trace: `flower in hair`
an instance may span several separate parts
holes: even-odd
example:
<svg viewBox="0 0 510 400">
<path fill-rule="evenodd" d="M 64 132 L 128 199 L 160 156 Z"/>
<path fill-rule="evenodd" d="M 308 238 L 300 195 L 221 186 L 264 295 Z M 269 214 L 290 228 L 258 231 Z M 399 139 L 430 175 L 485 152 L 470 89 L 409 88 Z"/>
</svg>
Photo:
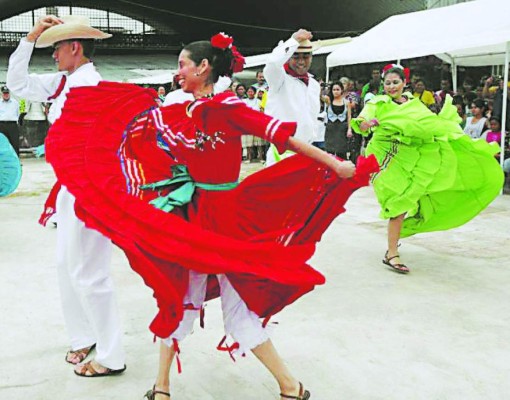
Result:
<svg viewBox="0 0 510 400">
<path fill-rule="evenodd" d="M 244 69 L 245 59 L 243 55 L 237 50 L 236 46 L 232 46 L 231 49 L 233 57 L 231 67 L 233 73 L 237 73 L 242 71 Z"/>
<path fill-rule="evenodd" d="M 212 37 L 211 40 L 211 44 L 213 47 L 225 50 L 227 48 L 232 48 L 233 38 L 229 36 L 222 32 L 220 32 Z"/>
<path fill-rule="evenodd" d="M 397 68 L 403 70 L 404 75 L 407 81 L 409 81 L 410 77 L 410 69 L 406 67 L 406 68 L 399 64 L 387 64 L 387 65 L 383 67 L 382 72 L 383 76 L 385 74 L 387 70 L 394 68 Z"/>
</svg>

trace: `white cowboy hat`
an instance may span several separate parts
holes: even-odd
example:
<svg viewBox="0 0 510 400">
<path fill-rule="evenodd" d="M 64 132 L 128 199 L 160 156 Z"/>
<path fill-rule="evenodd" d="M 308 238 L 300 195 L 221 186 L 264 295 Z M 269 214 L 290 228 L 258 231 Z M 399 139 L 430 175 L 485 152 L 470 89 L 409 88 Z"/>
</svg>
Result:
<svg viewBox="0 0 510 400">
<path fill-rule="evenodd" d="M 48 47 L 60 41 L 76 39 L 103 39 L 110 38 L 112 35 L 101 31 L 95 28 L 91 27 L 90 22 L 88 17 L 75 15 L 71 15 L 69 16 L 64 16 L 60 18 L 63 22 L 62 24 L 55 25 L 49 28 L 42 33 L 37 40 L 35 47 L 40 48 Z"/>
<path fill-rule="evenodd" d="M 310 40 L 306 39 L 299 42 L 299 46 L 295 52 L 296 53 L 311 53 L 313 52 L 321 46 L 316 42 L 311 42 Z"/>
</svg>

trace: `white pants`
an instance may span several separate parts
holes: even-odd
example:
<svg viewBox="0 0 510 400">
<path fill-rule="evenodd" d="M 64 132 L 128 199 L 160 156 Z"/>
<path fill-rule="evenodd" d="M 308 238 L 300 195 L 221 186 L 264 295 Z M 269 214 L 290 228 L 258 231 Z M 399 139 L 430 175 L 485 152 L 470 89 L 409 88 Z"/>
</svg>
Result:
<svg viewBox="0 0 510 400">
<path fill-rule="evenodd" d="M 107 368 L 114 369 L 120 369 L 124 367 L 125 357 L 121 342 L 122 332 L 110 274 L 110 265 L 112 250 L 112 245 L 110 240 L 95 230 L 86 228 L 83 222 L 76 217 L 74 209 L 75 198 L 69 193 L 66 187 L 62 186 L 56 199 L 57 217 L 57 267 L 64 318 L 70 339 L 72 349 L 76 350 L 96 344 L 96 361 Z"/>
<path fill-rule="evenodd" d="M 239 348 L 232 354 L 242 355 L 268 340 L 269 336 L 266 329 L 262 327 L 262 323 L 257 315 L 248 309 L 246 303 L 242 300 L 225 275 L 216 275 L 219 283 L 225 332 L 227 336 L 229 335 L 239 344 Z M 177 328 L 169 338 L 162 340 L 169 348 L 172 344 L 173 338 L 180 342 L 193 331 L 194 321 L 199 317 L 200 311 L 206 296 L 207 280 L 207 274 L 203 274 L 190 270 L 189 275 L 189 283 L 188 290 L 184 298 L 184 304 L 192 304 L 196 310 L 185 310 L 183 318 Z"/>
</svg>

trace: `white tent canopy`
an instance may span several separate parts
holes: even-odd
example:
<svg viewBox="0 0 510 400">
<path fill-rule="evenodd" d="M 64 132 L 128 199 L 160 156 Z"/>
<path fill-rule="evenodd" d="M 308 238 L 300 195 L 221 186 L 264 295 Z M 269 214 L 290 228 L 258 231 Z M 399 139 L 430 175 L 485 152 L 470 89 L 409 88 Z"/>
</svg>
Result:
<svg viewBox="0 0 510 400">
<path fill-rule="evenodd" d="M 454 59 L 457 66 L 495 65 L 504 63 L 506 44 L 510 39 L 510 0 L 477 0 L 451 6 L 392 16 L 333 52 L 327 58 L 327 67 L 373 62 L 382 62 L 419 57 L 433 54 L 450 63 Z M 479 25 L 482 18 L 485 22 L 482 29 Z"/>
<path fill-rule="evenodd" d="M 332 53 L 327 58 L 326 63 L 327 71 L 334 66 L 374 62 L 385 62 L 431 55 L 435 55 L 446 62 L 452 64 L 453 85 L 455 91 L 457 84 L 457 66 L 505 65 L 504 88 L 508 83 L 508 71 L 510 44 L 510 0 L 477 0 L 445 7 L 398 15 L 390 17 Z M 502 131 L 501 147 L 504 149 L 506 125 L 507 103 L 507 91 L 503 90 Z M 503 165 L 504 150 L 500 155 L 500 161 Z M 480 20 L 486 21 L 480 29 Z"/>
</svg>

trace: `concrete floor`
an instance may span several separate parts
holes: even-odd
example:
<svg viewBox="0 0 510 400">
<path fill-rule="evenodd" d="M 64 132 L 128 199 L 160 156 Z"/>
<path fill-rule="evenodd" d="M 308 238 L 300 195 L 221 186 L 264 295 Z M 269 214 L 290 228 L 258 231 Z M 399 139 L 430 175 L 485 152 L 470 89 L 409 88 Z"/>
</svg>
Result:
<svg viewBox="0 0 510 400">
<path fill-rule="evenodd" d="M 371 188 L 363 188 L 350 199 L 347 212 L 334 222 L 319 245 L 311 264 L 326 275 L 327 283 L 276 316 L 279 324 L 274 331 L 274 342 L 294 373 L 312 393 L 311 400 L 431 400 L 510 400 L 510 303 L 509 299 L 510 269 L 510 196 L 502 196 L 472 222 L 453 231 L 425 234 L 403 240 L 401 254 L 413 271 L 406 277 L 385 269 L 380 260 L 385 250 L 385 222 L 378 219 L 378 206 Z M 64 359 L 68 344 L 60 308 L 55 268 L 55 229 L 39 227 L 37 219 L 53 179 L 51 168 L 41 160 L 25 159 L 23 179 L 17 193 L 0 200 L 0 305 L 1 309 L 0 342 L 0 400 L 30 399 L 51 400 L 140 399 L 153 384 L 157 363 L 158 348 L 147 328 L 155 312 L 155 303 L 149 290 L 129 267 L 121 251 L 114 252 L 113 272 L 125 335 L 124 340 L 127 356 L 127 370 L 123 375 L 109 378 L 87 379 L 76 377 Z M 183 374 L 173 372 L 172 400 L 246 400 L 278 399 L 276 384 L 252 355 L 233 363 L 227 356 L 214 348 L 223 335 L 219 303 L 213 300 L 206 309 L 206 330 L 199 329 L 182 344 Z M 257 164 L 243 165 L 245 172 L 260 168 Z"/>
</svg>

